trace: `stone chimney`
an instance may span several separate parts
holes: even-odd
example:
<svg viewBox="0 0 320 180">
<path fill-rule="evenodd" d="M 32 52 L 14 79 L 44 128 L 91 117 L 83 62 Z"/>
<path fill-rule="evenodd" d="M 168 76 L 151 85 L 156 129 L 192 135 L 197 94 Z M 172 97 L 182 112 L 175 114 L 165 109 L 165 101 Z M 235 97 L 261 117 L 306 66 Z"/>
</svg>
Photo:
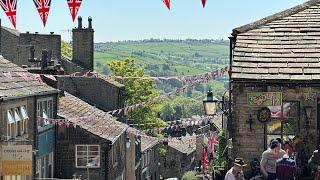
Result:
<svg viewBox="0 0 320 180">
<path fill-rule="evenodd" d="M 41 69 L 46 69 L 48 66 L 48 51 L 44 49 L 45 50 L 42 50 L 41 65 Z"/>
<path fill-rule="evenodd" d="M 92 27 L 92 19 L 90 16 L 88 19 L 88 27 L 90 28 L 83 28 L 82 25 L 82 18 L 78 16 L 78 28 L 74 28 L 72 31 L 72 35 L 73 45 L 72 43 L 73 49 L 73 56 L 72 61 L 82 67 L 88 70 L 93 71 L 94 65 L 94 31 Z"/>
</svg>

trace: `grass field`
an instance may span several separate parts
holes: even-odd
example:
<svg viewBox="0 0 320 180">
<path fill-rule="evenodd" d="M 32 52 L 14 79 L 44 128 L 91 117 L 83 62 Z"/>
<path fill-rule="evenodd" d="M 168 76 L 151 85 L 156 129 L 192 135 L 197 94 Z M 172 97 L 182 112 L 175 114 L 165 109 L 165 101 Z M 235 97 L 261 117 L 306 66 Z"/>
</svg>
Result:
<svg viewBox="0 0 320 180">
<path fill-rule="evenodd" d="M 188 75 L 203 74 L 201 73 L 209 72 L 214 68 L 220 67 L 228 62 L 228 56 L 229 48 L 226 43 L 208 42 L 194 40 L 192 41 L 154 41 L 156 42 L 148 41 L 136 41 L 112 43 L 100 43 L 95 45 L 95 66 L 96 70 L 102 71 L 102 65 L 106 65 L 107 61 L 120 60 L 126 57 L 133 57 L 138 65 L 142 65 L 146 67 L 146 71 L 154 75 L 182 75 L 180 74 Z M 167 65 L 167 68 L 163 67 Z"/>
</svg>

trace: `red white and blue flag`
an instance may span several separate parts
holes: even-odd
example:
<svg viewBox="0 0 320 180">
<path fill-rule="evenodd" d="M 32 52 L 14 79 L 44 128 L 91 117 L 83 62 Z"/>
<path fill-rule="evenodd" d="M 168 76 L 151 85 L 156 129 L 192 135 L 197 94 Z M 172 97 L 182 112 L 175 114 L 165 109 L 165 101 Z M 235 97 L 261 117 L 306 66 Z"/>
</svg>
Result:
<svg viewBox="0 0 320 180">
<path fill-rule="evenodd" d="M 80 8 L 82 1 L 83 0 L 67 0 L 68 5 L 70 10 L 70 12 L 72 16 L 73 21 L 75 21 L 75 19 Z"/>
<path fill-rule="evenodd" d="M 206 0 L 201 0 L 202 2 L 202 4 L 203 8 L 204 8 L 206 4 Z"/>
<path fill-rule="evenodd" d="M 170 11 L 170 0 L 163 0 L 163 2 Z"/>
<path fill-rule="evenodd" d="M 5 12 L 7 16 L 11 22 L 15 29 L 16 27 L 16 12 L 17 4 L 17 0 L 0 0 L 0 4 L 2 8 Z"/>
<path fill-rule="evenodd" d="M 51 0 L 33 0 L 36 7 L 39 13 L 39 14 L 44 26 L 46 25 L 47 20 L 49 13 L 51 2 Z"/>
</svg>

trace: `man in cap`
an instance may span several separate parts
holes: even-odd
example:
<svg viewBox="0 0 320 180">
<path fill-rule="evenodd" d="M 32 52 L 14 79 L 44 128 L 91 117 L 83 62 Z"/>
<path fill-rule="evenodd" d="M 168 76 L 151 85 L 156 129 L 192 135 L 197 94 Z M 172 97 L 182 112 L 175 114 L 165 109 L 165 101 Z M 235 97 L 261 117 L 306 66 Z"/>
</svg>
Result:
<svg viewBox="0 0 320 180">
<path fill-rule="evenodd" d="M 281 146 L 278 140 L 272 140 L 268 149 L 262 153 L 262 158 L 260 164 L 260 169 L 263 176 L 268 180 L 276 180 L 276 161 L 284 156 L 286 153 L 285 151 L 281 149 Z"/>
<path fill-rule="evenodd" d="M 227 172 L 225 176 L 225 180 L 244 180 L 243 169 L 246 165 L 243 160 L 242 158 L 236 158 L 234 161 L 234 166 Z"/>
</svg>

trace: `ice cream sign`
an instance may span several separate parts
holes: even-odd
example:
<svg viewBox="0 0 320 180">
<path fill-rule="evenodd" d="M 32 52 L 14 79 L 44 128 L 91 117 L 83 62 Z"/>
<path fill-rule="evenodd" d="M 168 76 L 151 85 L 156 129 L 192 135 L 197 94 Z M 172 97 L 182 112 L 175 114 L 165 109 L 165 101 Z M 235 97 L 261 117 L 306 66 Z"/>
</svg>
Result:
<svg viewBox="0 0 320 180">
<path fill-rule="evenodd" d="M 249 107 L 260 107 L 277 106 L 281 106 L 282 104 L 282 93 L 280 92 L 252 92 L 247 94 L 247 103 Z"/>
</svg>

